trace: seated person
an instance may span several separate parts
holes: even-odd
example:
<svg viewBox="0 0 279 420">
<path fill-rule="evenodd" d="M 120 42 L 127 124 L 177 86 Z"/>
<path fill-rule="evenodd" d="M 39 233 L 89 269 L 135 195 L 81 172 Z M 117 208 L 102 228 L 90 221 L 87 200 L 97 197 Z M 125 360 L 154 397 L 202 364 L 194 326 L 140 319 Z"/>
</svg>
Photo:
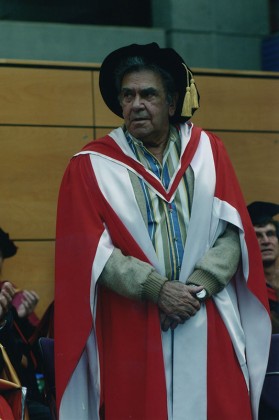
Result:
<svg viewBox="0 0 279 420">
<path fill-rule="evenodd" d="M 27 395 L 26 402 L 28 409 L 30 420 L 34 419 L 51 420 L 49 408 L 44 404 L 43 397 L 39 391 L 36 376 L 36 361 L 28 343 L 24 339 L 15 326 L 14 318 L 17 318 L 17 312 L 11 305 L 12 300 L 15 292 L 11 283 L 5 282 L 0 292 L 0 342 L 4 347 L 15 370 L 18 376 L 22 386 L 27 387 Z M 4 365 L 0 365 L 1 369 Z"/>
<path fill-rule="evenodd" d="M 27 341 L 32 345 L 37 341 L 39 337 L 49 337 L 53 338 L 53 320 L 54 302 L 50 303 L 41 319 L 38 318 L 34 311 L 39 301 L 39 296 L 34 290 L 25 290 L 17 289 L 13 283 L 14 295 L 12 300 L 12 304 L 17 313 L 16 318 L 16 325 Z M 17 248 L 13 241 L 8 237 L 10 236 L 0 228 L 0 276 L 2 271 L 4 260 L 15 255 L 17 251 Z M 3 285 L 6 281 L 0 281 L 0 290 Z"/>
<path fill-rule="evenodd" d="M 14 294 L 14 290 L 11 284 L 7 282 L 3 287 L 0 293 L 0 332 L 7 322 L 6 316 L 10 308 L 10 305 Z M 0 418 L 14 420 L 13 408 L 10 401 L 6 397 L 5 399 L 6 393 L 5 391 L 4 394 L 1 393 L 0 398 Z M 3 357 L 0 357 L 0 372 L 2 372 L 5 366 L 5 363 Z"/>
<path fill-rule="evenodd" d="M 21 329 L 25 330 L 25 335 L 31 335 L 35 327 L 39 324 L 39 319 L 35 313 L 34 310 L 39 301 L 39 296 L 35 291 L 31 290 L 25 290 L 17 289 L 15 285 L 13 284 L 15 291 L 12 303 L 16 310 L 19 318 L 19 322 Z M 3 268 L 4 259 L 12 257 L 17 253 L 17 248 L 13 241 L 9 237 L 9 235 L 0 228 L 0 275 Z M 0 282 L 0 288 L 2 283 L 4 281 Z"/>
<path fill-rule="evenodd" d="M 49 408 L 44 403 L 44 399 L 38 388 L 36 373 L 41 372 L 42 368 L 38 366 L 38 354 L 36 346 L 31 346 L 29 342 L 35 332 L 39 319 L 35 316 L 33 311 L 39 299 L 35 292 L 23 291 L 20 292 L 20 300 L 17 296 L 19 293 L 10 282 L 4 281 L 0 285 L 0 305 L 2 305 L 0 312 L 0 321 L 2 316 L 2 322 L 0 322 L 0 343 L 4 346 L 20 380 L 21 384 L 27 387 L 27 402 L 30 418 L 50 419 L 50 415 Z M 9 239 L 9 235 L 0 228 L 0 273 L 2 268 L 4 259 L 14 256 L 17 252 L 17 248 L 13 242 Z M 31 319 L 29 318 L 32 314 L 34 315 Z"/>
</svg>

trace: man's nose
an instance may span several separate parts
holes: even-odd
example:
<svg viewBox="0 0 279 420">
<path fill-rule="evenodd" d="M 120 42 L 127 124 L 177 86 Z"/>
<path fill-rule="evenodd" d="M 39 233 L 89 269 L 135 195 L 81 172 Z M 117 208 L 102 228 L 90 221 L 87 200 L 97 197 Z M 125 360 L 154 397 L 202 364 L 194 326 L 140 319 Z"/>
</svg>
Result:
<svg viewBox="0 0 279 420">
<path fill-rule="evenodd" d="M 144 102 L 142 97 L 140 96 L 142 95 L 136 94 L 133 101 L 133 108 L 138 109 L 136 108 L 140 108 L 144 106 Z"/>
<path fill-rule="evenodd" d="M 261 242 L 263 243 L 270 242 L 270 240 L 269 236 L 264 233 L 263 233 L 261 237 Z"/>
</svg>

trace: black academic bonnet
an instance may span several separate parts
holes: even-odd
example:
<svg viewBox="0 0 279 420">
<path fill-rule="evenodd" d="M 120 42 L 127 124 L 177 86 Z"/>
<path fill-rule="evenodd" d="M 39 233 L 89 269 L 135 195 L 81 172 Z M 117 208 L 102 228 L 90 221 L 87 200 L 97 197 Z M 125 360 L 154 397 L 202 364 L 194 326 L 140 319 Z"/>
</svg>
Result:
<svg viewBox="0 0 279 420">
<path fill-rule="evenodd" d="M 5 233 L 0 227 L 0 250 L 3 258 L 7 258 L 11 257 L 15 255 L 17 251 L 17 248 L 13 241 L 9 239 L 9 234 Z"/>
<path fill-rule="evenodd" d="M 247 208 L 251 219 L 254 226 L 259 225 L 265 225 L 271 222 L 275 224 L 277 232 L 277 237 L 279 234 L 279 225 L 278 221 L 274 220 L 273 221 L 273 217 L 279 214 L 279 205 L 274 203 L 259 201 L 255 201 L 248 205 Z"/>
<path fill-rule="evenodd" d="M 133 44 L 118 49 L 109 54 L 104 60 L 100 68 L 99 83 L 100 90 L 105 103 L 113 113 L 122 118 L 122 110 L 118 98 L 118 94 L 114 74 L 115 70 L 123 60 L 129 57 L 139 56 L 144 58 L 147 64 L 153 64 L 157 65 L 170 74 L 174 81 L 179 97 L 176 112 L 170 121 L 174 122 L 187 121 L 199 106 L 199 95 L 196 89 L 192 73 L 185 63 L 181 56 L 173 48 L 160 48 L 157 43 L 151 43 L 145 45 Z M 188 92 L 187 97 L 189 101 L 187 110 L 185 109 L 186 87 Z M 195 95 L 192 93 L 195 88 L 196 92 Z"/>
</svg>

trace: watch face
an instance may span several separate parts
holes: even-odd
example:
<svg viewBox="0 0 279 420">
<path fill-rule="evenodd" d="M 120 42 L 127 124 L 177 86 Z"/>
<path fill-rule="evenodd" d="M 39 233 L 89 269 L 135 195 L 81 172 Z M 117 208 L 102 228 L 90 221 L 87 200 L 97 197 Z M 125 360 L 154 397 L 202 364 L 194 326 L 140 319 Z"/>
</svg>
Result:
<svg viewBox="0 0 279 420">
<path fill-rule="evenodd" d="M 200 292 L 196 293 L 196 295 L 198 299 L 202 299 L 206 297 L 206 290 L 204 289 L 203 288 Z"/>
</svg>

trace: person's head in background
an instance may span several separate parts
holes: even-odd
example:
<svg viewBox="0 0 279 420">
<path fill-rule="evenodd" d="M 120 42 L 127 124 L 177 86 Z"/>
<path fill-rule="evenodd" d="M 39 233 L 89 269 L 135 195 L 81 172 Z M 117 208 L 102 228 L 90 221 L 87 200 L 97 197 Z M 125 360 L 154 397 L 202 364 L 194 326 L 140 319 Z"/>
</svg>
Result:
<svg viewBox="0 0 279 420">
<path fill-rule="evenodd" d="M 255 230 L 261 252 L 264 269 L 271 267 L 276 265 L 276 261 L 279 255 L 279 222 L 272 218 L 278 214 L 279 214 L 279 205 L 274 203 L 258 201 L 256 201 L 247 206 L 247 208 Z"/>
<path fill-rule="evenodd" d="M 17 248 L 13 241 L 9 238 L 9 234 L 5 232 L 0 228 L 0 275 L 1 275 L 4 259 L 9 258 L 15 255 L 17 251 Z"/>
</svg>

